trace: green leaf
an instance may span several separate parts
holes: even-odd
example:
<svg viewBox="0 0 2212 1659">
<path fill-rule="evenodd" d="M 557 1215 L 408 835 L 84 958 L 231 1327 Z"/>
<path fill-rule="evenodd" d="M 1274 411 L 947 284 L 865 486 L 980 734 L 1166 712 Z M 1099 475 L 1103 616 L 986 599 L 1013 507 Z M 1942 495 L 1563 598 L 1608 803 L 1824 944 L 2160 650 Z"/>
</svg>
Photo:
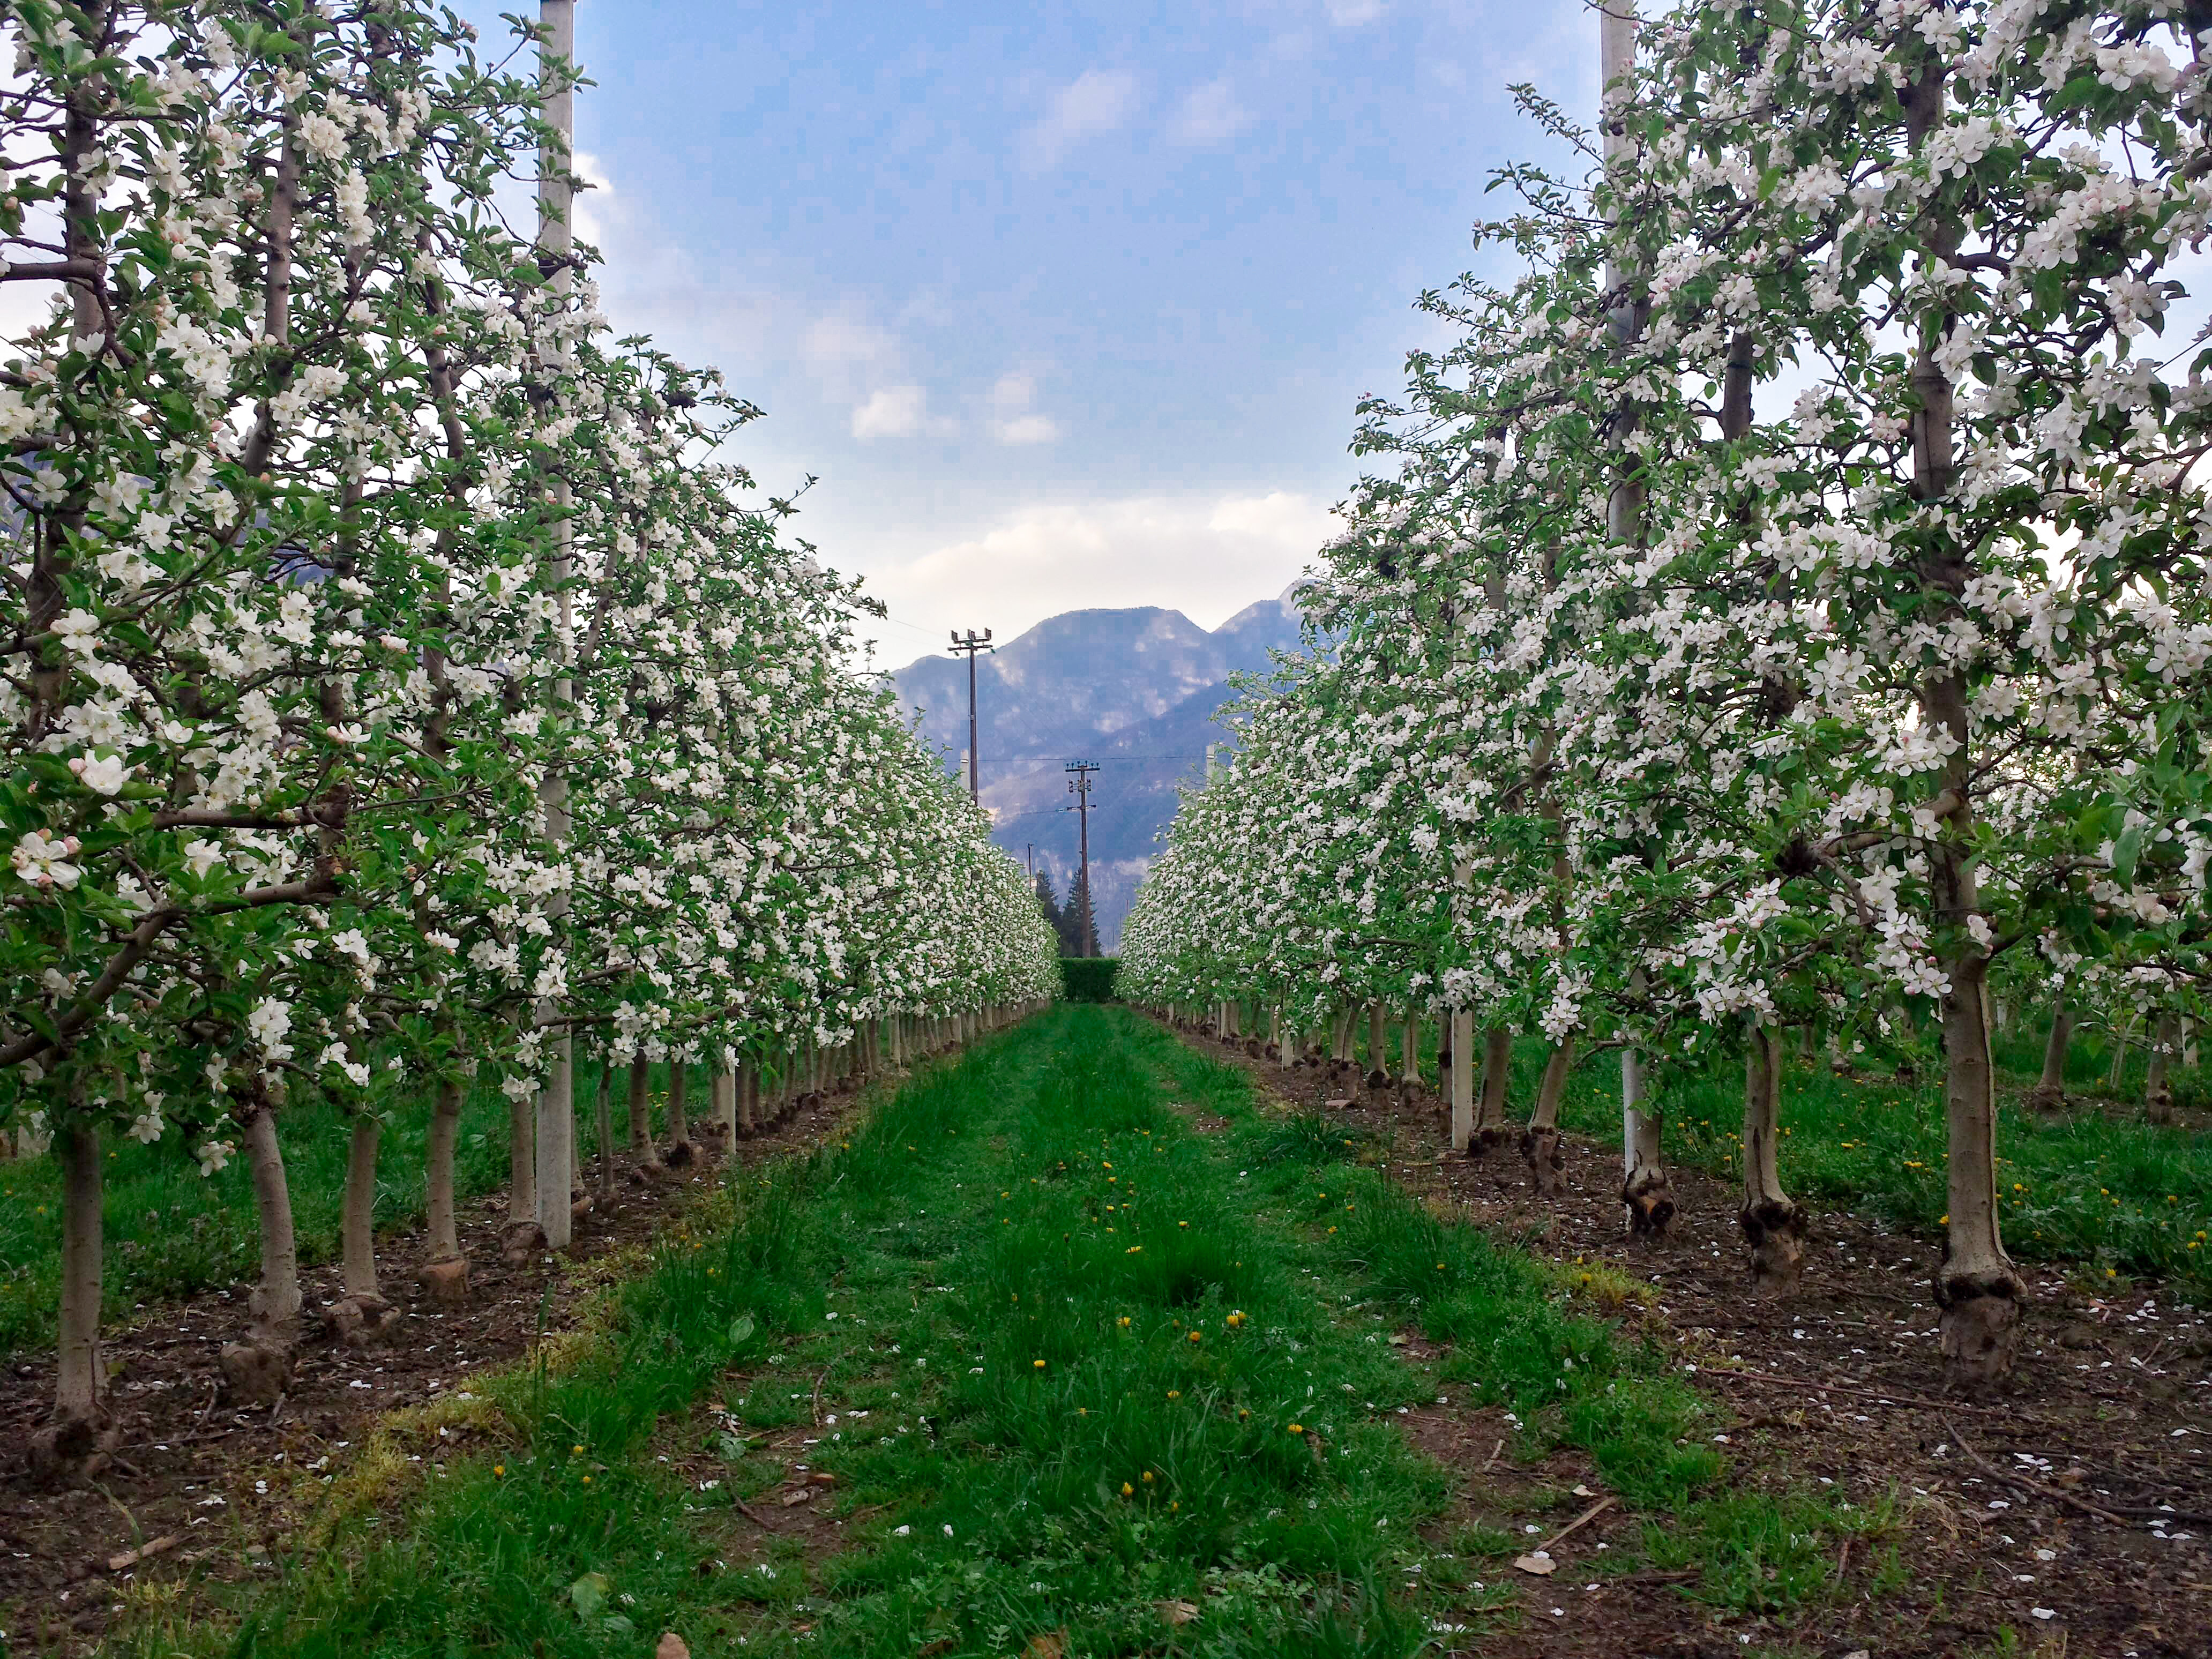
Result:
<svg viewBox="0 0 2212 1659">
<path fill-rule="evenodd" d="M 611 1590 L 611 1581 L 605 1575 L 595 1571 L 582 1575 L 569 1587 L 568 1595 L 580 1618 L 587 1625 L 593 1623 L 603 1608 Z"/>
<path fill-rule="evenodd" d="M 750 1315 L 741 1315 L 731 1322 L 728 1331 L 728 1344 L 733 1349 L 742 1346 L 755 1333 L 756 1322 Z"/>
<path fill-rule="evenodd" d="M 2117 839 L 2112 860 L 2114 874 L 2123 883 L 2131 882 L 2142 845 L 2142 826 L 2138 825 L 2124 830 Z"/>
</svg>

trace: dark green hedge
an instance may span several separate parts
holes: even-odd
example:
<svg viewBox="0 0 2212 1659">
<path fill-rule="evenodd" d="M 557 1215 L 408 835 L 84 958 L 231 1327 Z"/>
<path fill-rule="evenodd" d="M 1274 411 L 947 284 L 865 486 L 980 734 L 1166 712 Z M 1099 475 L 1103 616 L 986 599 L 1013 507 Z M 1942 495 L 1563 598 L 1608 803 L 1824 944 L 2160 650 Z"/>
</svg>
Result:
<svg viewBox="0 0 2212 1659">
<path fill-rule="evenodd" d="M 1108 1002 L 1115 1000 L 1114 986 L 1119 965 L 1118 959 L 1102 957 L 1073 958 L 1061 957 L 1060 965 L 1064 994 L 1070 1000 L 1080 1002 Z"/>
</svg>

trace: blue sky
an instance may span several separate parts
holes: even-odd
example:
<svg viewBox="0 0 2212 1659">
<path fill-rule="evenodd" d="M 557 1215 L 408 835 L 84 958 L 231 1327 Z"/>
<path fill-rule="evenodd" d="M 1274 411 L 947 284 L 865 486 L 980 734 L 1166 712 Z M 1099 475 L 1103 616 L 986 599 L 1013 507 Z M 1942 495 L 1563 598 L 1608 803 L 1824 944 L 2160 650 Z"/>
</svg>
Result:
<svg viewBox="0 0 2212 1659">
<path fill-rule="evenodd" d="M 1422 337 L 1412 299 L 1462 270 L 1490 168 L 1537 148 L 1504 89 L 1525 78 L 1578 108 L 1595 102 L 1595 18 L 1576 0 L 1286 0 L 1219 4 L 708 3 L 707 0 L 580 0 L 578 146 L 595 190 L 579 222 L 607 253 L 606 306 L 619 328 L 648 330 L 682 357 L 715 363 L 770 416 L 745 434 L 738 456 L 777 495 L 816 475 L 798 527 L 836 568 L 864 573 L 902 625 L 880 629 L 883 661 L 900 664 L 941 642 L 946 626 L 994 626 L 1003 639 L 1054 611 L 1087 605 L 1170 605 L 1206 627 L 1287 584 L 1331 526 L 1326 512 L 1357 473 L 1345 450 L 1358 394 L 1397 386 L 1403 352 Z"/>
</svg>

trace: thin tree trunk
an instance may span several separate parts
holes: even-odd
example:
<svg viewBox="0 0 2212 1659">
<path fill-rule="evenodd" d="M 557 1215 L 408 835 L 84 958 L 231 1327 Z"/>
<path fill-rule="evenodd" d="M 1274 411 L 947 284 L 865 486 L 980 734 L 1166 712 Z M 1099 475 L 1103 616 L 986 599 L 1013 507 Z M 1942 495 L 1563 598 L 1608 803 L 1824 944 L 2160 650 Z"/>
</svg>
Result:
<svg viewBox="0 0 2212 1659">
<path fill-rule="evenodd" d="M 1557 1125 L 1559 1110 L 1572 1069 L 1576 1037 L 1571 1032 L 1553 1049 L 1542 1077 L 1537 1103 L 1522 1140 L 1522 1151 L 1529 1165 L 1533 1182 L 1540 1195 L 1556 1196 L 1563 1188 L 1564 1158 Z"/>
<path fill-rule="evenodd" d="M 1474 1041 L 1474 1017 L 1473 1010 L 1454 1008 L 1448 1015 L 1451 1042 L 1452 1061 L 1449 1079 L 1450 1144 L 1454 1151 L 1467 1153 L 1475 1129 L 1475 1095 Z"/>
<path fill-rule="evenodd" d="M 436 1086 L 427 1145 L 426 1199 L 429 1237 L 428 1258 L 433 1264 L 459 1259 L 454 1180 L 454 1166 L 459 1127 L 465 1098 L 464 1085 L 459 1077 L 441 1076 Z"/>
<path fill-rule="evenodd" d="M 713 1097 L 714 1129 L 726 1147 L 734 1142 L 736 1133 L 736 1102 L 738 1082 L 735 1069 L 717 1071 L 714 1079 Z"/>
<path fill-rule="evenodd" d="M 1751 1270 L 1754 1287 L 1765 1294 L 1785 1295 L 1796 1290 L 1801 1278 L 1807 1226 L 1804 1213 L 1785 1193 L 1778 1177 L 1779 1102 L 1782 1055 L 1778 1034 L 1770 1027 L 1753 1024 L 1747 1033 L 1743 1142 L 1743 1199 L 1738 1219 L 1752 1252 Z"/>
<path fill-rule="evenodd" d="M 536 1171 L 536 1112 L 532 1096 L 509 1097 L 510 1184 L 507 1224 L 510 1231 L 525 1226 L 537 1227 Z"/>
<path fill-rule="evenodd" d="M 1949 1220 L 1944 1255 L 1935 1285 L 1946 1367 L 1955 1384 L 1982 1387 L 2008 1373 L 2017 1349 L 2024 1285 L 2001 1244 L 1996 1193 L 1996 1107 L 1986 1007 L 1988 957 L 1966 933 L 1966 924 L 1978 911 L 1973 791 L 1977 754 L 1965 675 L 1948 664 L 1929 672 L 1918 691 L 1923 720 L 1953 741 L 1941 775 L 1937 833 L 1923 841 L 1936 917 L 1962 939 L 1938 958 L 1949 982 L 1941 1005 L 1945 1062 Z M 1951 496 L 1958 477 L 1954 428 L 1954 386 L 1934 353 L 1958 321 L 1946 308 L 1912 319 L 1917 347 L 1910 382 L 1917 404 L 1911 422 L 1914 497 L 1926 504 Z M 1972 552 L 1940 527 L 1918 557 L 1928 584 L 1942 599 L 1923 617 L 1937 629 L 1960 610 L 1965 583 L 1974 574 Z M 1902 94 L 1909 142 L 1917 152 L 1943 118 L 1948 70 L 1940 58 L 1931 58 Z M 1954 212 L 1946 217 L 1929 208 L 1923 233 L 1932 257 L 1952 258 L 1965 238 L 1965 225 Z"/>
<path fill-rule="evenodd" d="M 1656 1241 L 1665 1237 L 1676 1209 L 1665 1172 L 1662 1150 L 1663 1114 L 1645 1104 L 1644 1072 L 1640 1055 L 1632 1046 L 1621 1054 L 1624 1165 L 1622 1200 L 1627 1210 L 1632 1237 Z"/>
<path fill-rule="evenodd" d="M 1388 1061 L 1387 1042 L 1387 1018 L 1383 1005 L 1379 1001 L 1370 1003 L 1368 1010 L 1367 1057 L 1369 1069 L 1366 1080 L 1368 1087 L 1377 1090 L 1386 1088 L 1390 1081 Z"/>
<path fill-rule="evenodd" d="M 689 1162 L 691 1156 L 687 1112 L 688 1064 L 680 1055 L 670 1054 L 665 1130 L 668 1145 L 663 1161 L 675 1166 Z"/>
<path fill-rule="evenodd" d="M 659 1161 L 652 1131 L 649 1091 L 650 1062 L 641 1049 L 630 1064 L 628 1082 L 629 1146 L 638 1154 L 641 1162 L 655 1163 Z"/>
<path fill-rule="evenodd" d="M 100 1317 L 103 1285 L 103 1165 L 98 1128 L 88 1123 L 65 1123 L 54 1138 L 63 1174 L 63 1238 L 55 1414 L 58 1425 L 97 1425 L 105 1420 L 105 1379 L 100 1345 Z"/>
<path fill-rule="evenodd" d="M 1409 1005 L 1403 1012 L 1400 1043 L 1399 1079 L 1401 1093 L 1408 1097 L 1420 1084 L 1419 1046 L 1421 1026 L 1419 1013 Z"/>
<path fill-rule="evenodd" d="M 286 1394 L 291 1379 L 301 1296 L 289 1188 L 273 1114 L 264 1103 L 241 1126 L 258 1215 L 261 1258 L 260 1282 L 251 1299 L 252 1323 L 246 1340 L 225 1346 L 219 1352 L 218 1363 L 234 1398 L 241 1403 L 272 1406 Z"/>
<path fill-rule="evenodd" d="M 2063 1103 L 2065 1095 L 2065 1075 L 2076 1018 L 2062 992 L 2053 1006 L 2053 1017 L 2044 1054 L 2040 1076 L 2032 1103 L 2044 1109 L 2054 1109 Z"/>
<path fill-rule="evenodd" d="M 374 1207 L 382 1123 L 371 1113 L 364 1111 L 353 1115 L 343 1207 L 342 1229 L 342 1283 L 346 1297 L 357 1300 L 367 1298 L 380 1303 L 374 1248 Z"/>
<path fill-rule="evenodd" d="M 289 1340 L 302 1304 L 295 1236 L 287 1177 L 273 1112 L 264 1107 L 252 1114 L 242 1128 L 259 1221 L 261 1267 L 259 1285 L 253 1297 L 253 1310 L 259 1325 Z"/>
<path fill-rule="evenodd" d="M 2171 1060 L 2182 1043 L 2181 1021 L 2179 1015 L 2167 1011 L 2156 1016 L 2148 1066 L 2145 1096 L 2147 1115 L 2152 1123 L 2170 1124 L 2174 1121 L 2175 1112 L 2170 1075 Z"/>
<path fill-rule="evenodd" d="M 1513 1035 L 1510 1027 L 1493 1025 L 1486 1029 L 1482 1082 L 1475 1128 L 1480 1143 L 1486 1148 L 1504 1133 L 1510 1075 Z"/>
<path fill-rule="evenodd" d="M 614 1066 L 611 1055 L 602 1057 L 599 1073 L 595 1111 L 595 1132 L 600 1180 L 600 1194 L 603 1201 L 612 1202 L 616 1184 L 611 1098 L 614 1084 Z"/>
</svg>

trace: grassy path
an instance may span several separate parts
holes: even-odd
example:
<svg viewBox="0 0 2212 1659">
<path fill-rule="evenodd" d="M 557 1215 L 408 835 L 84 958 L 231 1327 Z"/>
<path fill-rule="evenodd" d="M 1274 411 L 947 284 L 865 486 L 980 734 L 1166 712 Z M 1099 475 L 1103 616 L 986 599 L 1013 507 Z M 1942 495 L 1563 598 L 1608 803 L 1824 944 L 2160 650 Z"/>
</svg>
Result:
<svg viewBox="0 0 2212 1659">
<path fill-rule="evenodd" d="M 1261 1115 L 1241 1073 L 1206 1060 L 1125 1011 L 1076 1006 L 1046 1014 L 906 1085 L 846 1142 L 757 1178 L 737 1194 L 727 1231 L 676 1244 L 558 1371 L 489 1384 L 476 1431 L 428 1442 L 419 1484 L 403 1503 L 326 1525 L 218 1626 L 150 1617 L 140 1632 L 143 1651 L 374 1656 L 641 1652 L 665 1629 L 702 1652 L 1401 1655 L 1518 1614 L 1513 1591 L 1475 1582 L 1525 1542 L 1454 1510 L 1455 1476 L 1413 1449 L 1401 1414 L 1485 1401 L 1512 1410 L 1520 1458 L 1576 1447 L 1629 1508 L 1673 1518 L 1644 1562 L 1691 1563 L 1723 1606 L 1738 1576 L 1771 1601 L 1793 1538 L 1815 1552 L 1850 1517 L 1703 1496 L 1723 1474 L 1695 1397 L 1601 1322 L 1577 1316 L 1547 1268 L 1430 1217 L 1316 1121 Z M 768 1525 L 797 1455 L 839 1519 L 803 1535 Z M 1406 1362 L 1395 1345 L 1409 1321 L 1451 1349 L 1439 1373 Z"/>
</svg>

